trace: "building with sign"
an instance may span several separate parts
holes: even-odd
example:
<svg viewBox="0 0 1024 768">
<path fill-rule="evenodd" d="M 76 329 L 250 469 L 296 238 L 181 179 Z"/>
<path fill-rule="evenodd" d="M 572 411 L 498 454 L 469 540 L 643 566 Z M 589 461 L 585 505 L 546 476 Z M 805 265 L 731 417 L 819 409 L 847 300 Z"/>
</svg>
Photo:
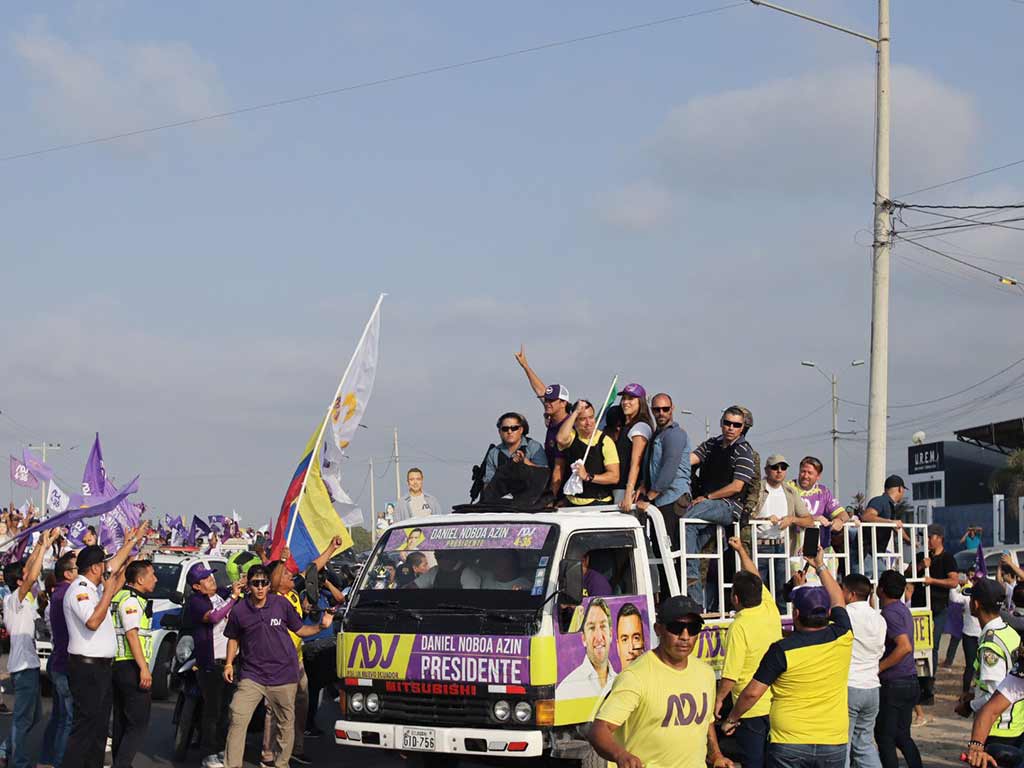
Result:
<svg viewBox="0 0 1024 768">
<path fill-rule="evenodd" d="M 934 507 L 960 505 L 990 502 L 992 495 L 989 485 L 989 479 L 995 470 L 1005 465 L 1006 455 L 959 441 L 941 441 L 908 446 L 908 481 L 911 498 L 915 507 L 930 501 Z"/>
</svg>

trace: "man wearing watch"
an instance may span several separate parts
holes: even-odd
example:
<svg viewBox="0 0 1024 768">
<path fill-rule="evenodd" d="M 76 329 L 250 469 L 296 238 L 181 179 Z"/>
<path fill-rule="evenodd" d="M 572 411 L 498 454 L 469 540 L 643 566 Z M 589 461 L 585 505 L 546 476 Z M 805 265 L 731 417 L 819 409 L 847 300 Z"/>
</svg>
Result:
<svg viewBox="0 0 1024 768">
<path fill-rule="evenodd" d="M 247 727 L 254 711 L 265 698 L 278 725 L 274 764 L 276 768 L 288 768 L 294 740 L 295 697 L 300 674 L 297 655 L 289 631 L 301 637 L 309 637 L 330 626 L 334 615 L 325 611 L 319 625 L 305 625 L 288 600 L 280 595 L 271 593 L 270 573 L 263 565 L 256 565 L 249 569 L 247 576 L 248 596 L 237 603 L 231 611 L 224 633 L 228 639 L 223 676 L 227 684 L 238 683 L 230 706 L 230 718 L 224 762 L 230 768 L 242 768 Z M 240 649 L 246 662 L 236 675 L 234 661 Z"/>
<path fill-rule="evenodd" d="M 655 504 L 661 512 L 673 549 L 678 549 L 680 544 L 679 518 L 684 515 L 690 501 L 690 484 L 691 470 L 689 458 L 691 447 L 688 435 L 673 418 L 674 405 L 670 396 L 665 393 L 658 393 L 652 398 L 651 407 L 656 429 L 645 451 L 642 464 L 642 484 L 636 503 L 638 509 L 645 512 L 649 504 Z"/>
<path fill-rule="evenodd" d="M 773 696 L 770 713 L 770 737 L 767 768 L 788 768 L 794 765 L 814 765 L 830 768 L 843 766 L 846 760 L 848 733 L 847 683 L 853 644 L 852 628 L 842 592 L 831 573 L 822 563 L 822 552 L 819 548 L 817 557 L 809 559 L 824 587 L 803 587 L 792 592 L 794 632 L 771 645 L 750 682 L 740 695 L 722 730 L 728 736 L 736 730 L 740 720 L 770 688 Z"/>
</svg>

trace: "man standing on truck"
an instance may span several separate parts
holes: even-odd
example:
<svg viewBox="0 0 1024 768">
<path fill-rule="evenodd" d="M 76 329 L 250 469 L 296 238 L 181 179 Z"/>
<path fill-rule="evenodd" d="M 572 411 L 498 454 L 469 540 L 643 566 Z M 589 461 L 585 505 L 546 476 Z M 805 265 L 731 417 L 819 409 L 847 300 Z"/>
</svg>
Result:
<svg viewBox="0 0 1024 768">
<path fill-rule="evenodd" d="M 560 496 L 563 482 L 566 478 L 566 468 L 567 464 L 564 454 L 557 446 L 557 434 L 563 422 L 568 418 L 570 398 L 566 387 L 559 384 L 546 385 L 528 364 L 524 345 L 515 356 L 517 361 L 523 369 L 535 394 L 542 401 L 545 423 L 547 429 L 544 446 L 548 466 L 551 470 L 550 490 L 556 498 Z"/>
<path fill-rule="evenodd" d="M 666 767 L 679 768 L 702 768 L 707 764 L 717 768 L 732 768 L 733 764 L 719 749 L 714 727 L 715 674 L 707 664 L 691 656 L 703 625 L 700 606 L 688 596 L 677 595 L 660 603 L 654 628 L 659 640 L 659 646 L 636 659 L 618 677 L 600 707 L 587 738 L 600 756 L 615 763 L 620 768 Z"/>
<path fill-rule="evenodd" d="M 637 508 L 646 513 L 649 504 L 656 504 L 662 515 L 673 549 L 678 549 L 680 543 L 679 532 L 679 519 L 690 504 L 690 443 L 688 435 L 673 418 L 674 406 L 672 399 L 667 393 L 658 393 L 652 399 L 652 411 L 656 425 L 656 430 L 647 446 L 643 459 L 641 486 L 636 503 Z"/>
<path fill-rule="evenodd" d="M 790 768 L 795 765 L 831 768 L 845 765 L 848 739 L 847 685 L 853 644 L 852 628 L 841 590 L 830 571 L 822 564 L 823 553 L 820 548 L 815 559 L 809 559 L 824 587 L 801 587 L 793 593 L 794 633 L 770 645 L 753 678 L 741 694 L 723 727 L 726 736 L 735 732 L 744 716 L 770 688 L 773 696 L 770 714 L 771 729 L 767 765 L 771 768 Z"/>
</svg>

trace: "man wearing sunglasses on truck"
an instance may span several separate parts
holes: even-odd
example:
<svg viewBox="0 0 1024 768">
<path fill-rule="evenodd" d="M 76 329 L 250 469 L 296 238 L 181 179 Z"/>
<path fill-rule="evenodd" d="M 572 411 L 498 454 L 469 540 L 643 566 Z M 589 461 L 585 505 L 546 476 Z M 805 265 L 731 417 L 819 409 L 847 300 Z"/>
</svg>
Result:
<svg viewBox="0 0 1024 768">
<path fill-rule="evenodd" d="M 253 713 L 264 697 L 278 725 L 274 764 L 276 768 L 288 768 L 294 742 L 295 699 L 300 673 L 297 654 L 289 630 L 300 637 L 310 637 L 331 625 L 333 614 L 325 610 L 319 624 L 305 625 L 286 597 L 271 592 L 270 574 L 264 565 L 256 565 L 249 569 L 247 576 L 248 595 L 231 610 L 224 633 L 228 640 L 223 676 L 228 684 L 238 683 L 230 708 L 230 722 L 224 761 L 229 768 L 242 768 L 247 728 Z M 240 650 L 245 661 L 236 676 L 234 661 Z"/>
<path fill-rule="evenodd" d="M 598 711 L 588 737 L 597 754 L 623 768 L 671 766 L 675 768 L 732 768 L 733 763 L 720 752 L 714 728 L 715 674 L 707 664 L 692 656 L 703 625 L 700 606 L 689 597 L 678 595 L 661 601 L 654 628 L 659 640 L 658 646 L 635 659 L 618 675 Z"/>
</svg>

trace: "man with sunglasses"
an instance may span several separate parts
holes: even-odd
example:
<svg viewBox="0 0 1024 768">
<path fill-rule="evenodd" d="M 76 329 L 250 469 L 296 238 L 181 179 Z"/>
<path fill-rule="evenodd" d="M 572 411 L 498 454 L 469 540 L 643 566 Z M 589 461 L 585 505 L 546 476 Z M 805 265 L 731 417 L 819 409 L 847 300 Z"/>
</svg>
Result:
<svg viewBox="0 0 1024 768">
<path fill-rule="evenodd" d="M 663 517 L 673 549 L 678 549 L 680 543 L 679 522 L 690 502 L 690 442 L 688 434 L 673 418 L 674 403 L 667 393 L 658 393 L 653 397 L 651 410 L 655 420 L 656 429 L 645 451 L 642 466 L 642 481 L 636 504 L 637 508 L 644 512 L 652 502 L 657 506 Z"/>
<path fill-rule="evenodd" d="M 300 637 L 310 637 L 329 627 L 334 615 L 325 610 L 319 624 L 305 625 L 288 600 L 280 595 L 271 593 L 270 574 L 264 565 L 256 565 L 249 569 L 247 576 L 248 595 L 231 610 L 224 633 L 228 640 L 223 677 L 228 684 L 238 683 L 230 706 L 230 722 L 224 761 L 228 768 L 242 768 L 247 728 L 253 713 L 261 701 L 265 699 L 278 725 L 274 764 L 276 768 L 288 768 L 294 739 L 295 699 L 300 673 L 297 655 L 289 630 Z M 240 650 L 244 660 L 240 673 L 236 676 L 234 661 Z"/>
<path fill-rule="evenodd" d="M 528 436 L 524 418 L 519 413 L 509 412 L 500 416 L 496 424 L 501 444 L 492 447 L 485 456 L 483 481 L 486 485 L 491 482 L 498 468 L 510 464 L 522 464 L 526 466 L 547 468 L 548 462 L 544 447 L 537 441 Z"/>
<path fill-rule="evenodd" d="M 635 659 L 618 676 L 599 709 L 587 738 L 600 756 L 615 763 L 620 768 L 666 767 L 681 768 L 701 768 L 707 764 L 717 768 L 731 768 L 733 764 L 720 751 L 714 729 L 715 675 L 707 664 L 692 656 L 703 625 L 700 606 L 687 596 L 676 595 L 661 602 L 654 629 L 659 639 L 659 646 Z"/>
<path fill-rule="evenodd" d="M 853 642 L 852 626 L 841 589 L 832 574 L 823 564 L 823 553 L 820 548 L 814 559 L 806 558 L 821 580 L 822 587 L 803 586 L 792 593 L 794 632 L 769 647 L 751 681 L 743 690 L 723 727 L 725 735 L 733 735 L 742 719 L 770 689 L 773 697 L 770 709 L 770 733 L 767 768 L 842 768 L 846 764 L 848 736 L 848 681 Z"/>
<path fill-rule="evenodd" d="M 714 525 L 729 526 L 738 521 L 742 514 L 748 486 L 754 481 L 757 470 L 751 447 L 745 436 L 753 425 L 752 416 L 742 406 L 732 405 L 724 411 L 721 421 L 721 434 L 704 441 L 690 456 L 690 465 L 700 467 L 699 484 L 701 494 L 693 499 L 693 504 L 685 513 L 686 518 L 703 520 L 713 525 L 686 525 L 686 551 L 690 554 L 699 554 L 714 534 Z M 700 560 L 691 557 L 687 563 L 688 593 L 700 604 L 704 605 L 704 586 L 700 579 Z"/>
<path fill-rule="evenodd" d="M 771 526 L 762 524 L 756 527 L 758 554 L 778 554 L 785 551 L 783 537 L 787 535 L 786 531 L 814 527 L 815 521 L 796 488 L 786 483 L 786 473 L 790 465 L 782 454 L 771 454 L 765 463 L 765 479 L 755 520 L 771 522 Z M 781 558 L 758 560 L 758 569 L 760 576 L 766 587 L 775 592 L 777 605 L 781 611 L 785 611 L 785 601 L 782 595 L 782 588 L 786 580 L 787 563 Z M 773 585 L 769 577 L 769 562 L 774 563 L 775 580 Z M 794 534 L 790 539 L 790 552 L 796 551 L 798 543 Z"/>
</svg>

